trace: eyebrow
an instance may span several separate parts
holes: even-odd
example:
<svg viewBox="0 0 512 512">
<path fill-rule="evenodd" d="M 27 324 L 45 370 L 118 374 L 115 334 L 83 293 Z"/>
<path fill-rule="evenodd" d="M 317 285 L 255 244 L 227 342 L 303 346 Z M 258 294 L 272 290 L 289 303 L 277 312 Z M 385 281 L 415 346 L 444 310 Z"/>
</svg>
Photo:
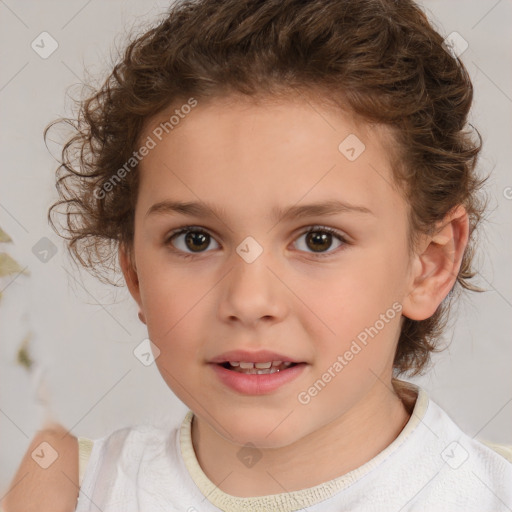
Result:
<svg viewBox="0 0 512 512">
<path fill-rule="evenodd" d="M 319 216 L 330 216 L 343 213 L 355 213 L 376 215 L 371 210 L 364 206 L 352 204 L 338 200 L 328 200 L 323 202 L 303 205 L 295 205 L 284 208 L 275 207 L 271 212 L 271 220 L 278 221 L 289 220 L 299 218 Z M 173 214 L 186 215 L 201 218 L 210 218 L 214 216 L 222 219 L 225 215 L 225 209 L 222 207 L 219 208 L 204 202 L 184 202 L 167 200 L 156 203 L 150 207 L 146 213 L 146 217 L 156 214 Z"/>
</svg>

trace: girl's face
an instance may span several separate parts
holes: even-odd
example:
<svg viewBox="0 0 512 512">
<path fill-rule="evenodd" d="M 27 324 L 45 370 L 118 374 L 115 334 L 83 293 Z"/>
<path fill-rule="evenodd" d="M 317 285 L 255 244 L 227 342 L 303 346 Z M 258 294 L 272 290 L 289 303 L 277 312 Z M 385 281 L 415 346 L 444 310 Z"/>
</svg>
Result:
<svg viewBox="0 0 512 512">
<path fill-rule="evenodd" d="M 411 289 L 411 271 L 407 241 L 407 204 L 393 185 L 389 159 L 391 148 L 383 142 L 391 139 L 379 128 L 354 123 L 349 117 L 304 100 L 256 104 L 233 96 L 198 104 L 163 134 L 160 123 L 169 120 L 174 108 L 150 120 L 140 140 L 150 148 L 140 163 L 140 185 L 135 217 L 134 258 L 136 273 L 125 272 L 130 289 L 146 319 L 150 339 L 161 352 L 155 361 L 165 381 L 178 397 L 223 437 L 241 445 L 250 442 L 262 447 L 286 446 L 338 419 L 377 386 L 390 385 L 393 358 L 400 330 L 403 301 Z M 257 375 L 228 363 L 274 362 L 273 369 Z M 278 361 L 297 363 L 285 369 Z"/>
</svg>

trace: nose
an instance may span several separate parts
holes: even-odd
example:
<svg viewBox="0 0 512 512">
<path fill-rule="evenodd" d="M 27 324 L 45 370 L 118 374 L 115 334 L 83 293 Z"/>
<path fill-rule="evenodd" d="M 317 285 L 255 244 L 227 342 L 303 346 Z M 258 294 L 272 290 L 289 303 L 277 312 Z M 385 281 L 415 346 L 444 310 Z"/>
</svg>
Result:
<svg viewBox="0 0 512 512">
<path fill-rule="evenodd" d="M 254 261 L 246 260 L 237 253 L 233 253 L 231 270 L 224 280 L 224 284 L 221 288 L 221 294 L 218 311 L 222 321 L 227 322 L 238 322 L 247 326 L 253 326 L 262 321 L 269 322 L 275 322 L 282 321 L 286 315 L 288 309 L 286 288 L 276 275 L 276 270 L 264 250 Z"/>
</svg>

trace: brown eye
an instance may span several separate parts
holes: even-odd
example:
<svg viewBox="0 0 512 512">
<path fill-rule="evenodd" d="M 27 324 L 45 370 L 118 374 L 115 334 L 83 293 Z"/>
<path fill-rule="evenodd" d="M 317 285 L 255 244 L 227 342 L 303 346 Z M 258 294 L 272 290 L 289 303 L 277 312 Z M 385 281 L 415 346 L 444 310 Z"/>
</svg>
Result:
<svg viewBox="0 0 512 512">
<path fill-rule="evenodd" d="M 207 252 L 206 250 L 210 245 L 211 241 L 214 241 L 210 234 L 200 229 L 185 228 L 174 233 L 168 238 L 167 243 L 169 243 L 178 250 L 188 254 Z"/>
<path fill-rule="evenodd" d="M 209 244 L 209 235 L 199 232 L 188 232 L 185 237 L 185 243 L 188 248 L 195 252 L 199 252 L 207 248 Z"/>
<path fill-rule="evenodd" d="M 311 232 L 306 235 L 306 242 L 309 248 L 316 252 L 322 252 L 326 250 L 331 246 L 332 242 L 332 235 L 328 233 L 316 232 Z"/>
<path fill-rule="evenodd" d="M 336 231 L 329 228 L 320 227 L 316 227 L 307 231 L 300 236 L 297 243 L 299 249 L 308 252 L 317 253 L 321 256 L 323 255 L 327 256 L 334 252 L 334 250 L 329 251 L 335 241 L 339 243 L 333 248 L 336 249 L 346 243 L 345 238 Z M 304 242 L 300 243 L 303 236 L 304 238 Z"/>
</svg>

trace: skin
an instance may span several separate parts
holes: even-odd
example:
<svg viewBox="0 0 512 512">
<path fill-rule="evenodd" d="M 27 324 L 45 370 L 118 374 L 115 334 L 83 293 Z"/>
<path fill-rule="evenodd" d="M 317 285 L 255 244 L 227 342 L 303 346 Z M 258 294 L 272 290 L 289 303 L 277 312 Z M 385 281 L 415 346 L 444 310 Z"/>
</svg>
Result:
<svg viewBox="0 0 512 512">
<path fill-rule="evenodd" d="M 121 265 L 131 293 L 139 306 L 150 337 L 161 353 L 155 361 L 166 383 L 196 415 L 192 431 L 194 448 L 204 473 L 224 491 L 237 496 L 258 496 L 306 488 L 345 474 L 371 459 L 395 439 L 410 417 L 391 385 L 392 363 L 402 320 L 397 314 L 307 406 L 297 402 L 298 393 L 308 389 L 348 348 L 357 335 L 398 302 L 404 316 L 418 320 L 430 317 L 454 284 L 468 236 L 468 214 L 460 206 L 439 226 L 435 237 L 421 238 L 418 253 L 411 256 L 407 243 L 407 203 L 394 187 L 389 161 L 392 139 L 388 132 L 302 98 L 254 102 L 235 95 L 200 104 L 144 158 L 140 165 L 140 187 L 136 208 L 133 253 L 121 253 Z M 225 387 L 207 364 L 214 357 L 231 349 L 272 350 L 308 363 L 301 376 L 268 395 L 247 396 Z M 320 202 L 335 198 L 369 208 L 373 213 L 347 212 L 335 215 L 273 220 L 268 213 L 275 207 Z M 221 214 L 203 218 L 171 212 L 147 213 L 154 204 L 169 200 L 206 202 L 222 210 Z M 348 242 L 342 245 L 335 236 L 323 251 L 328 257 L 319 257 L 314 244 L 306 242 L 305 230 L 315 224 L 337 229 Z M 187 225 L 204 228 L 209 234 L 199 254 L 183 235 L 169 241 L 170 231 Z M 351 163 L 337 148 L 349 134 L 356 134 L 367 148 Z M 264 252 L 249 264 L 235 250 L 248 235 L 255 239 Z M 247 469 L 236 455 L 247 442 L 254 443 L 262 457 L 257 464 Z M 170 113 L 166 112 L 149 121 L 141 141 Z M 315 472 L 307 470 L 314 459 Z M 192 254 L 187 260 L 179 254 Z"/>
<path fill-rule="evenodd" d="M 58 424 L 51 424 L 46 426 L 36 434 L 30 443 L 18 470 L 13 479 L 8 490 L 4 495 L 1 504 L 3 512 L 69 512 L 75 510 L 78 496 L 78 441 L 76 437 L 71 435 L 64 427 Z M 31 454 L 49 456 L 52 451 L 40 443 L 48 443 L 58 456 L 52 464 L 45 468 L 35 462 Z"/>
<path fill-rule="evenodd" d="M 423 235 L 412 255 L 407 244 L 407 204 L 393 184 L 389 158 L 394 144 L 390 132 L 301 97 L 255 102 L 234 95 L 200 103 L 146 155 L 139 166 L 140 184 L 135 213 L 135 236 L 132 250 L 120 250 L 120 262 L 127 285 L 139 307 L 150 337 L 161 353 L 155 361 L 167 385 L 195 414 L 191 435 L 197 458 L 206 475 L 225 492 L 238 496 L 259 496 L 307 488 L 346 474 L 374 457 L 395 439 L 411 416 L 391 386 L 392 364 L 402 320 L 400 313 L 388 322 L 346 366 L 306 405 L 297 398 L 328 370 L 365 328 L 371 326 L 397 302 L 403 316 L 418 320 L 429 318 L 454 285 L 468 237 L 468 217 L 462 205 L 452 210 L 431 236 Z M 207 362 L 225 351 L 236 349 L 276 351 L 308 364 L 300 376 L 268 395 L 245 396 L 222 385 Z M 78 493 L 70 483 L 66 491 L 55 475 L 42 486 L 27 478 L 12 489 L 6 511 L 25 510 L 23 500 L 30 492 L 31 502 L 67 495 L 62 510 L 72 510 Z M 370 208 L 372 215 L 358 212 L 274 220 L 269 214 L 273 208 L 322 202 L 333 198 Z M 222 210 L 222 215 L 203 218 L 166 213 L 146 214 L 153 204 L 169 200 L 206 202 Z M 195 253 L 182 235 L 170 242 L 169 232 L 186 225 L 204 228 L 209 234 L 201 253 Z M 332 235 L 319 258 L 318 247 L 303 234 L 315 225 L 336 229 L 346 240 L 345 245 Z M 56 446 L 73 481 L 77 481 L 77 441 L 70 438 L 66 446 Z M 367 147 L 352 163 L 337 148 L 349 134 L 355 134 Z M 235 250 L 247 236 L 253 237 L 264 251 L 249 264 Z M 253 467 L 246 467 L 236 455 L 250 441 L 261 458 Z M 147 121 L 141 141 L 173 113 L 175 106 Z M 28 452 L 16 476 L 34 469 Z"/>
</svg>

